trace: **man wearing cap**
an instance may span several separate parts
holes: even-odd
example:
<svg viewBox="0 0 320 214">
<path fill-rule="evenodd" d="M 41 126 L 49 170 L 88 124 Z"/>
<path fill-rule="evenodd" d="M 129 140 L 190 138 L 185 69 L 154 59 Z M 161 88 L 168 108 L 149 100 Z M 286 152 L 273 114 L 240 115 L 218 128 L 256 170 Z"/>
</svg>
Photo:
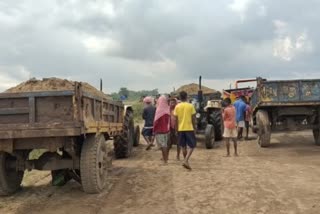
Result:
<svg viewBox="0 0 320 214">
<path fill-rule="evenodd" d="M 148 96 L 149 97 L 145 97 L 143 100 L 145 106 L 143 110 L 142 118 L 143 118 L 145 122 L 144 126 L 142 130 L 142 134 L 144 138 L 147 143 L 147 147 L 146 150 L 149 150 L 152 146 L 154 141 L 153 126 L 154 119 L 155 115 L 156 109 L 152 104 L 152 98 Z"/>
<path fill-rule="evenodd" d="M 245 113 L 247 108 L 246 101 L 246 97 L 242 95 L 243 96 L 240 96 L 234 104 L 234 106 L 236 110 L 236 119 L 238 130 L 238 140 L 240 140 L 243 136 L 243 130 L 245 126 Z"/>
</svg>

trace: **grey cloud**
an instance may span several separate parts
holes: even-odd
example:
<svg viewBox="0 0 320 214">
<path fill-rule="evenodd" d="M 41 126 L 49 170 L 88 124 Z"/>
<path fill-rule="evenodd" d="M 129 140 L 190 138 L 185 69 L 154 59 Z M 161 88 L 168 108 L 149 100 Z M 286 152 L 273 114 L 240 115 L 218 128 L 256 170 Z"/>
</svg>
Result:
<svg viewBox="0 0 320 214">
<path fill-rule="evenodd" d="M 8 1 L 0 2 L 0 64 L 3 68 L 22 66 L 34 76 L 57 76 L 86 81 L 96 84 L 101 76 L 105 81 L 105 87 L 109 90 L 115 90 L 122 86 L 139 88 L 152 87 L 156 88 L 162 85 L 170 85 L 169 81 L 173 82 L 194 79 L 200 74 L 209 79 L 221 80 L 263 76 L 270 78 L 283 78 L 297 75 L 297 73 L 314 75 L 319 74 L 320 63 L 318 59 L 320 44 L 318 40 L 320 32 L 317 28 L 320 22 L 320 18 L 317 12 L 320 8 L 319 1 L 313 0 L 306 2 L 295 0 L 273 1 L 264 0 L 250 1 L 243 19 L 228 6 L 234 0 L 174 1 L 146 0 L 124 1 L 117 0 L 109 1 L 40 1 Z M 290 62 L 273 56 L 274 41 L 278 36 L 275 31 L 274 20 L 279 20 L 287 23 L 286 35 L 293 38 L 305 32 L 307 36 L 307 42 L 312 45 L 312 50 L 295 54 Z M 88 37 L 93 37 L 99 39 L 109 39 L 117 44 L 116 48 L 105 51 L 89 51 L 82 42 Z M 164 75 L 157 63 L 166 63 L 166 61 L 174 63 L 174 67 L 169 79 L 163 78 Z M 106 2 L 111 6 L 111 13 L 102 10 Z M 261 13 L 262 6 L 265 11 Z"/>
</svg>

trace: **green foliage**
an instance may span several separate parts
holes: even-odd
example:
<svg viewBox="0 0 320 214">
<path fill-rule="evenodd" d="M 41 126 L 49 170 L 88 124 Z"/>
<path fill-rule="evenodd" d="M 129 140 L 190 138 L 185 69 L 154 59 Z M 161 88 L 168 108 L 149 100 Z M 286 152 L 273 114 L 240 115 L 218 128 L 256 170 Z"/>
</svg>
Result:
<svg viewBox="0 0 320 214">
<path fill-rule="evenodd" d="M 125 97 L 127 94 L 127 101 L 138 101 L 144 96 L 152 96 L 154 97 L 159 94 L 159 93 L 158 89 L 148 90 L 134 91 L 126 89 L 128 88 L 122 87 L 119 91 L 118 93 L 112 93 L 111 95 L 114 100 L 120 100 L 120 96 L 124 95 Z"/>
<path fill-rule="evenodd" d="M 134 102 L 136 103 L 132 103 L 132 107 L 134 112 L 134 120 L 137 124 L 138 123 L 142 122 L 143 104 L 142 102 Z"/>
<path fill-rule="evenodd" d="M 117 93 L 112 93 L 111 96 L 113 100 L 120 100 L 120 95 Z"/>
<path fill-rule="evenodd" d="M 129 95 L 129 90 L 125 87 L 121 87 L 118 94 L 120 95 L 118 96 L 123 96 L 128 97 Z"/>
</svg>

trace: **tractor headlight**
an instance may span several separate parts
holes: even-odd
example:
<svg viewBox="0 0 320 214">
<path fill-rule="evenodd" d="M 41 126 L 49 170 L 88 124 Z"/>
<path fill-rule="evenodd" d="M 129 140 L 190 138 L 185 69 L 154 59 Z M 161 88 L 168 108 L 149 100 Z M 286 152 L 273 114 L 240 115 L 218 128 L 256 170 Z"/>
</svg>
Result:
<svg viewBox="0 0 320 214">
<path fill-rule="evenodd" d="M 199 113 L 198 114 L 197 112 L 196 117 L 198 120 L 201 116 L 201 114 Z"/>
</svg>

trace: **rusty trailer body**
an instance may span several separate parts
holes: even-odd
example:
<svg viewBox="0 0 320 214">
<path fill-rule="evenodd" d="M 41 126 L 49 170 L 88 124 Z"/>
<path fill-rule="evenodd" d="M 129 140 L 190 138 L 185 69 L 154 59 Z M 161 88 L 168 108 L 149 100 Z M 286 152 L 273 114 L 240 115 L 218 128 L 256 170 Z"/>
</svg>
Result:
<svg viewBox="0 0 320 214">
<path fill-rule="evenodd" d="M 126 109 L 122 103 L 108 99 L 102 92 L 101 96 L 84 90 L 80 83 L 75 82 L 74 90 L 56 91 L 48 91 L 13 93 L 0 93 L 0 195 L 8 195 L 14 193 L 20 186 L 24 170 L 52 170 L 53 183 L 60 179 L 57 183 L 63 183 L 73 178 L 81 183 L 85 192 L 90 193 L 96 193 L 101 192 L 105 185 L 108 167 L 110 167 L 113 154 L 112 147 L 106 141 L 112 139 L 114 140 L 115 153 L 123 157 L 129 156 L 132 148 L 133 134 L 133 113 L 131 108 Z M 43 149 L 47 151 L 37 159 L 31 160 L 28 154 L 35 149 Z"/>
<path fill-rule="evenodd" d="M 253 108 L 253 112 L 252 123 L 254 130 L 258 132 L 260 145 L 266 147 L 270 145 L 271 132 L 282 131 L 296 131 L 308 129 L 313 131 L 316 145 L 320 145 L 320 137 L 319 133 L 320 127 L 320 79 L 302 80 L 291 80 L 269 81 L 259 78 L 257 80 L 257 87 L 251 98 L 251 104 Z"/>
</svg>

